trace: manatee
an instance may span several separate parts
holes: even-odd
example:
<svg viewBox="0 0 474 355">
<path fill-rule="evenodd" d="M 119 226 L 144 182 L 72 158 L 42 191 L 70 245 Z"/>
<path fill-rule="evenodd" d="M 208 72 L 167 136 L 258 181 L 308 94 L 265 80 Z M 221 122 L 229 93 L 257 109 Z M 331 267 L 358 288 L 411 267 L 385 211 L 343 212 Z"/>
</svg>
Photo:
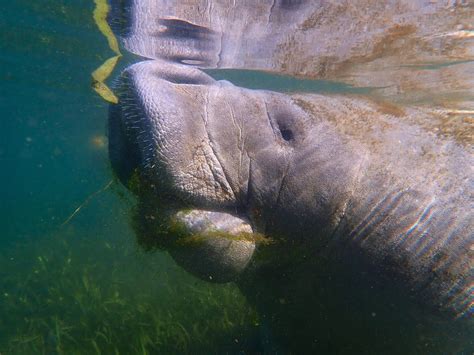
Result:
<svg viewBox="0 0 474 355">
<path fill-rule="evenodd" d="M 130 67 L 122 75 L 116 88 L 121 102 L 109 110 L 110 156 L 116 174 L 128 186 L 137 179 L 139 202 L 135 224 L 139 238 L 167 249 L 179 264 L 201 278 L 219 282 L 234 280 L 262 316 L 289 351 L 314 350 L 326 352 L 400 352 L 402 348 L 418 352 L 468 352 L 474 347 L 472 321 L 473 308 L 472 165 L 472 125 L 474 74 L 473 27 L 474 7 L 471 1 L 331 1 L 284 0 L 264 1 L 211 1 L 112 0 L 108 21 L 126 49 L 145 58 L 158 59 Z M 223 81 L 216 81 L 199 70 L 170 62 L 203 68 L 261 70 L 307 78 L 336 80 L 370 90 L 372 99 L 354 96 L 291 94 L 247 90 Z"/>
<path fill-rule="evenodd" d="M 127 50 L 146 58 L 162 59 L 194 65 L 203 68 L 221 68 L 262 70 L 306 78 L 337 80 L 359 87 L 375 87 L 379 95 L 412 103 L 426 100 L 441 103 L 459 101 L 457 108 L 473 110 L 474 64 L 474 3 L 470 1 L 457 1 L 394 0 L 386 1 L 363 0 L 355 2 L 348 0 L 315 1 L 311 0 L 239 0 L 197 0 L 193 1 L 161 0 L 112 0 L 109 23 Z"/>
<path fill-rule="evenodd" d="M 301 332 L 318 340 L 324 350 L 371 349 L 374 336 L 389 337 L 383 349 L 399 349 L 401 340 L 425 326 L 440 322 L 445 342 L 450 324 L 462 324 L 461 329 L 471 331 L 469 340 L 453 337 L 460 350 L 472 346 L 472 324 L 474 309 L 473 163 L 472 130 L 468 121 L 442 108 L 399 106 L 357 95 L 288 94 L 242 88 L 225 81 L 217 81 L 197 68 L 158 60 L 151 60 L 131 65 L 121 75 L 115 88 L 120 104 L 111 106 L 109 117 L 109 147 L 112 166 L 126 186 L 134 174 L 150 189 L 138 196 L 148 202 L 142 204 L 141 214 L 154 213 L 169 216 L 192 209 L 222 213 L 221 220 L 237 218 L 235 224 L 248 223 L 252 231 L 270 237 L 273 243 L 234 239 L 232 248 L 224 250 L 208 237 L 185 265 L 191 271 L 195 262 L 198 275 L 213 275 L 219 280 L 219 270 L 229 270 L 224 261 L 229 258 L 232 272 L 225 271 L 222 280 L 233 279 L 264 314 L 274 313 L 272 321 L 282 327 L 288 339 Z M 319 319 L 310 325 L 295 324 L 295 319 L 307 321 L 305 312 Z M 359 333 L 361 344 L 350 343 L 347 337 Z M 201 259 L 211 259 L 203 271 Z M 198 212 L 193 218 L 201 220 L 207 216 Z M 281 311 L 288 301 L 290 312 Z M 156 224 L 147 230 L 158 233 Z"/>
</svg>

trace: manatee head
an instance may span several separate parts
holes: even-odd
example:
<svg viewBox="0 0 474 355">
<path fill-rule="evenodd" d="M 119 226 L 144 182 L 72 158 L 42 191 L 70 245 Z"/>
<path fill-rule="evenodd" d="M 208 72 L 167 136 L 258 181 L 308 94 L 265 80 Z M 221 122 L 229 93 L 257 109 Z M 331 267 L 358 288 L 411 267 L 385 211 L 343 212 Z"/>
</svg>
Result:
<svg viewBox="0 0 474 355">
<path fill-rule="evenodd" d="M 245 213 L 249 200 L 249 180 L 261 176 L 249 176 L 258 167 L 259 175 L 271 173 L 276 177 L 282 176 L 287 165 L 287 152 L 297 135 L 288 121 L 292 116 L 285 112 L 285 105 L 277 101 L 273 108 L 270 94 L 255 95 L 255 92 L 242 90 L 224 81 L 216 81 L 197 69 L 154 61 L 133 65 L 123 73 L 118 91 L 120 96 L 120 104 L 112 107 L 110 116 L 111 138 L 111 161 L 117 174 L 125 182 L 136 168 L 158 187 L 159 192 L 204 208 Z M 265 186 L 270 190 L 278 186 Z M 270 115 L 270 110 L 277 111 Z"/>
<path fill-rule="evenodd" d="M 166 210 L 196 209 L 226 213 L 230 218 L 240 218 L 243 223 L 249 223 L 254 232 L 265 234 L 292 235 L 293 230 L 311 220 L 310 226 L 317 223 L 318 229 L 311 234 L 330 235 L 337 224 L 337 213 L 350 182 L 350 165 L 340 159 L 350 159 L 350 154 L 339 154 L 341 144 L 323 121 L 310 115 L 289 96 L 272 92 L 243 89 L 225 81 L 216 81 L 198 69 L 159 61 L 148 61 L 133 65 L 123 72 L 116 88 L 121 102 L 110 109 L 109 126 L 110 157 L 114 170 L 124 184 L 128 185 L 134 174 L 138 173 L 150 188 L 138 195 L 153 209 L 157 205 Z M 209 245 L 214 245 L 217 256 L 224 248 L 209 240 L 196 259 L 209 259 Z M 230 258 L 236 264 L 250 259 L 226 255 L 222 260 Z M 239 252 L 253 252 L 253 248 L 233 248 Z M 235 265 L 235 270 L 243 270 L 241 266 Z M 211 268 L 217 269 L 214 261 Z M 337 178 L 339 185 L 332 182 Z"/>
</svg>

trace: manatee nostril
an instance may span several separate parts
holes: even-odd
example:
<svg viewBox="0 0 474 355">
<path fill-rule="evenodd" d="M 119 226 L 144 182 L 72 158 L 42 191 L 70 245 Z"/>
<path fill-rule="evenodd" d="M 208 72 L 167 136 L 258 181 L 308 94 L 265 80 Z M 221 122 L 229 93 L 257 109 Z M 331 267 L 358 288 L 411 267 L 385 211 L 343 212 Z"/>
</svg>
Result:
<svg viewBox="0 0 474 355">
<path fill-rule="evenodd" d="M 282 137 L 285 141 L 289 141 L 293 140 L 294 136 L 292 130 L 284 128 L 279 130 L 281 131 L 280 132 Z"/>
</svg>

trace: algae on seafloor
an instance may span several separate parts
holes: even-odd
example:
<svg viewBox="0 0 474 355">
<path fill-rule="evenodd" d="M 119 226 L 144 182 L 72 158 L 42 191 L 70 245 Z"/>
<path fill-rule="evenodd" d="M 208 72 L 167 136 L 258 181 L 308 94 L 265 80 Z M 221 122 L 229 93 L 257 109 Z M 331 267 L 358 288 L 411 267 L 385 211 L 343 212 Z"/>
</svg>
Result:
<svg viewBox="0 0 474 355">
<path fill-rule="evenodd" d="M 203 353 L 236 352 L 246 349 L 258 349 L 258 322 L 256 314 L 233 284 L 217 285 L 200 281 L 183 271 L 165 253 L 142 254 L 137 252 L 127 233 L 121 236 L 98 235 L 91 239 L 76 232 L 70 227 L 67 231 L 3 251 L 0 257 L 0 277 L 4 280 L 0 306 L 0 353 L 30 354 L 52 353 L 59 354 L 124 353 Z"/>
</svg>

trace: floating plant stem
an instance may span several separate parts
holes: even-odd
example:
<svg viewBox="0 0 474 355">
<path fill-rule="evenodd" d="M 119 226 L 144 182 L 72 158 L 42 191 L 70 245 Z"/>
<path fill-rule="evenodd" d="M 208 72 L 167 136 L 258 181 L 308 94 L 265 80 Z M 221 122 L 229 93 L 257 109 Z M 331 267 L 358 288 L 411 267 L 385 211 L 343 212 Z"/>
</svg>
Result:
<svg viewBox="0 0 474 355">
<path fill-rule="evenodd" d="M 101 33 L 106 37 L 110 48 L 116 55 L 108 59 L 98 68 L 92 73 L 92 88 L 105 100 L 112 103 L 118 103 L 118 99 L 110 88 L 105 84 L 105 80 L 110 76 L 118 61 L 122 56 L 121 51 L 120 53 L 118 42 L 110 27 L 107 22 L 107 18 L 110 8 L 106 0 L 94 0 L 96 6 L 93 12 L 93 17 L 96 24 Z"/>
<path fill-rule="evenodd" d="M 113 184 L 114 180 L 112 179 L 102 188 L 100 190 L 96 191 L 88 196 L 75 210 L 61 225 L 62 226 L 63 226 L 69 223 L 80 210 L 86 205 L 96 196 L 101 193 L 105 191 Z"/>
</svg>

